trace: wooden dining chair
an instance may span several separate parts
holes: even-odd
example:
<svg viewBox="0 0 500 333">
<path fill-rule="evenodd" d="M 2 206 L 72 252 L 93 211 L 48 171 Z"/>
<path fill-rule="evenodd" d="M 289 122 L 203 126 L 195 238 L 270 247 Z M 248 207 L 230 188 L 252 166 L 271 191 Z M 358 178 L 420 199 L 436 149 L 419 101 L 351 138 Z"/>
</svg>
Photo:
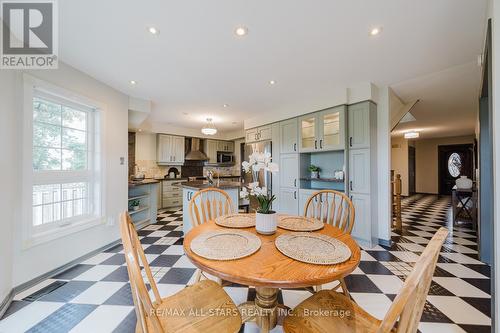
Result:
<svg viewBox="0 0 500 333">
<path fill-rule="evenodd" d="M 130 282 L 131 290 L 137 318 L 136 333 L 145 333 L 152 332 L 156 333 L 169 332 L 232 332 L 238 332 L 242 323 L 240 314 L 237 308 L 225 291 L 216 282 L 205 280 L 192 285 L 169 297 L 161 298 L 155 281 L 153 277 L 135 228 L 127 212 L 121 215 L 120 229 Z M 141 264 L 148 282 L 151 288 L 154 299 L 153 301 L 150 296 L 141 272 Z"/>
<path fill-rule="evenodd" d="M 233 203 L 227 192 L 217 188 L 206 188 L 195 193 L 195 194 L 191 199 L 189 203 L 189 212 L 192 223 L 192 227 L 195 227 L 201 224 L 221 216 L 233 213 Z"/>
<path fill-rule="evenodd" d="M 304 207 L 304 216 L 316 218 L 324 223 L 332 225 L 338 228 L 343 232 L 347 234 L 351 234 L 355 219 L 355 209 L 349 197 L 343 193 L 333 190 L 322 190 L 314 193 L 309 197 Z M 349 293 L 345 283 L 344 278 L 340 278 L 332 289 L 335 290 L 342 288 L 342 292 L 349 297 Z M 319 291 L 324 287 L 320 286 L 313 286 L 314 291 Z"/>
<path fill-rule="evenodd" d="M 386 333 L 390 332 L 405 333 L 413 333 L 417 332 L 418 327 L 439 255 L 441 247 L 448 234 L 448 229 L 440 228 L 433 237 L 419 258 L 403 285 L 399 293 L 394 300 L 383 320 L 379 320 L 368 313 L 346 296 L 331 290 L 324 290 L 315 294 L 298 305 L 284 321 L 283 328 L 286 333 L 309 332 L 320 333 L 325 332 L 367 332 Z"/>
<path fill-rule="evenodd" d="M 195 227 L 201 224 L 209 221 L 221 216 L 233 213 L 233 203 L 227 192 L 217 188 L 206 188 L 195 193 L 195 194 L 191 199 L 189 203 L 189 213 L 192 227 Z M 195 282 L 201 281 L 202 277 L 208 278 L 200 269 L 196 269 L 195 276 Z M 216 282 L 222 285 L 222 280 L 216 277 L 215 278 Z"/>
</svg>

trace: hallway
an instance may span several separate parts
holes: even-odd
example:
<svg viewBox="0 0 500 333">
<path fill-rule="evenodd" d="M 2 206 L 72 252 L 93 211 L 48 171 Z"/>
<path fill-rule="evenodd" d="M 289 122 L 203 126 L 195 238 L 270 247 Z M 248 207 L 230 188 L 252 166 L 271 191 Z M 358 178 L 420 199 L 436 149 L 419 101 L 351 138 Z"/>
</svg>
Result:
<svg viewBox="0 0 500 333">
<path fill-rule="evenodd" d="M 448 197 L 417 195 L 403 199 L 403 232 L 392 236 L 393 243 L 391 247 L 380 246 L 363 250 L 360 265 L 352 274 L 346 277 L 346 282 L 353 298 L 362 307 L 375 316 L 381 318 L 385 313 L 424 247 L 438 228 L 444 225 L 453 231 L 442 248 L 419 328 L 422 333 L 449 332 L 490 332 L 490 268 L 478 260 L 475 233 L 467 229 L 452 229 L 450 201 Z M 119 245 L 105 251 L 17 296 L 0 324 L 0 332 L 135 332 L 135 316 L 122 247 Z M 173 294 L 192 281 L 195 268 L 183 253 L 182 242 L 182 211 L 161 211 L 158 216 L 158 223 L 142 229 L 139 234 L 162 296 Z M 225 288 L 236 304 L 255 298 L 255 289 L 235 284 Z M 293 307 L 311 294 L 305 290 L 285 290 L 279 292 L 279 302 Z M 243 324 L 241 332 L 258 332 L 255 323 Z M 48 293 L 36 293 L 55 284 L 55 289 Z M 272 332 L 281 332 L 281 325 Z"/>
</svg>

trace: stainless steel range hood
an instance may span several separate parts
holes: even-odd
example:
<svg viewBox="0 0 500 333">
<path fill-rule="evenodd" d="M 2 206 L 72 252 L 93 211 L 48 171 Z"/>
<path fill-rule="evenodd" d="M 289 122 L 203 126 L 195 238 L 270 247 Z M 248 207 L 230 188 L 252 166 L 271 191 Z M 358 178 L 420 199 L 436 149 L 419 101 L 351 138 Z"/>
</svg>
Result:
<svg viewBox="0 0 500 333">
<path fill-rule="evenodd" d="M 185 157 L 185 160 L 196 161 L 204 161 L 208 160 L 208 158 L 206 154 L 202 152 L 200 148 L 200 144 L 201 140 L 198 138 L 186 138 L 186 140 L 190 140 L 189 148 L 190 146 L 190 148 L 188 152 Z"/>
</svg>

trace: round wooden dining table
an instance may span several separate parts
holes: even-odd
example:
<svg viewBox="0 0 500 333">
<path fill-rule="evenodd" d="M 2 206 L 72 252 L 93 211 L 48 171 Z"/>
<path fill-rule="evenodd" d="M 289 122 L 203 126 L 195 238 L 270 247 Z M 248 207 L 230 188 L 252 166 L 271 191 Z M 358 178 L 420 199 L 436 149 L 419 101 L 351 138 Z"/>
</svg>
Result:
<svg viewBox="0 0 500 333">
<path fill-rule="evenodd" d="M 272 235 L 264 235 L 257 233 L 254 227 L 240 229 L 256 234 L 261 239 L 261 248 L 253 254 L 247 257 L 235 260 L 223 261 L 206 259 L 193 253 L 190 246 L 193 239 L 203 233 L 220 229 L 228 229 L 209 221 L 193 228 L 185 237 L 183 245 L 185 253 L 195 266 L 205 272 L 227 281 L 248 286 L 254 286 L 256 290 L 255 302 L 248 302 L 239 306 L 244 321 L 254 320 L 263 332 L 267 332 L 276 326 L 278 319 L 278 303 L 277 299 L 279 288 L 299 288 L 315 286 L 328 283 L 348 275 L 359 265 L 361 255 L 360 248 L 351 236 L 342 232 L 339 228 L 326 224 L 323 229 L 315 232 L 333 237 L 345 243 L 350 249 L 352 253 L 350 259 L 340 264 L 328 265 L 309 264 L 292 259 L 282 254 L 275 246 L 275 239 L 280 235 L 293 232 L 278 228 L 276 233 Z"/>
</svg>

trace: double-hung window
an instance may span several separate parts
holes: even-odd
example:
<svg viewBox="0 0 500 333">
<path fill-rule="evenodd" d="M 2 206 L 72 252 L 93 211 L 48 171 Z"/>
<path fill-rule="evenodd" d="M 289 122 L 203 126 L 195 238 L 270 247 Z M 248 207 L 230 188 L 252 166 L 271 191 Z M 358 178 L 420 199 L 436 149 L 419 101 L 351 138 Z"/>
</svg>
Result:
<svg viewBox="0 0 500 333">
<path fill-rule="evenodd" d="M 31 237 L 54 233 L 94 222 L 100 217 L 100 199 L 101 195 L 99 143 L 99 112 L 97 108 L 67 97 L 52 93 L 48 90 L 40 89 L 34 87 L 32 95 L 32 199 Z"/>
</svg>

